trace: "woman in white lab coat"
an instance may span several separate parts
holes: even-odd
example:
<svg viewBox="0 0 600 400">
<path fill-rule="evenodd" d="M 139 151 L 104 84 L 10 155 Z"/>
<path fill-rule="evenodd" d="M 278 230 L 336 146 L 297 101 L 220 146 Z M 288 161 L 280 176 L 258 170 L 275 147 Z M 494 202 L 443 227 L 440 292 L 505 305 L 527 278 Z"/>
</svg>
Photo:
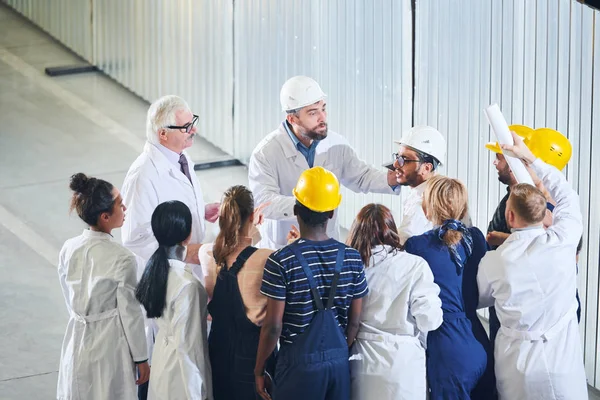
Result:
<svg viewBox="0 0 600 400">
<path fill-rule="evenodd" d="M 441 301 L 438 295 L 440 290 L 434 282 L 432 273 L 427 263 L 420 257 L 405 253 L 402 249 L 393 216 L 387 207 L 377 204 L 370 204 L 362 208 L 352 226 L 347 244 L 359 251 L 366 268 L 365 273 L 370 290 L 363 303 L 360 328 L 355 343 L 352 348 L 351 367 L 352 399 L 401 399 L 412 400 L 425 399 L 427 390 L 425 350 L 418 338 L 419 334 L 437 329 L 442 323 Z"/>
<path fill-rule="evenodd" d="M 123 224 L 125 209 L 119 191 L 108 182 L 79 173 L 71 177 L 70 188 L 74 191 L 71 203 L 71 210 L 75 209 L 80 218 L 89 226 L 82 234 L 67 241 L 60 252 L 58 270 L 61 287 L 70 317 L 63 342 L 58 378 L 57 398 L 73 400 L 137 399 L 137 385 L 148 381 L 149 370 L 142 312 L 134 294 L 136 282 L 136 263 L 134 255 L 112 239 L 111 231 Z"/>
<path fill-rule="evenodd" d="M 157 206 L 151 217 L 151 227 L 159 246 L 149 260 L 136 290 L 136 297 L 145 308 L 148 318 L 155 318 L 158 329 L 152 356 L 152 367 L 148 395 L 149 399 L 167 399 L 171 400 L 188 399 L 201 400 L 212 399 L 211 371 L 207 343 L 207 293 L 201 283 L 193 276 L 191 267 L 184 262 L 186 255 L 186 245 L 190 242 L 192 227 L 192 216 L 188 207 L 180 201 L 168 201 Z"/>
</svg>

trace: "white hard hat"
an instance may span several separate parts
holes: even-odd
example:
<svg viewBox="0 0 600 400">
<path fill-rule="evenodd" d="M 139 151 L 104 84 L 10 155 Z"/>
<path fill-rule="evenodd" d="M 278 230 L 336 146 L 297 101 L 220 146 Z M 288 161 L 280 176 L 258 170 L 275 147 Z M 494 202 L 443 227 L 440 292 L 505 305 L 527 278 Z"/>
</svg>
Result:
<svg viewBox="0 0 600 400">
<path fill-rule="evenodd" d="M 317 82 L 311 78 L 306 76 L 296 76 L 287 80 L 282 86 L 280 94 L 280 100 L 283 112 L 285 112 L 302 108 L 320 101 L 326 98 L 326 94 L 322 90 Z"/>
<path fill-rule="evenodd" d="M 404 132 L 401 140 L 395 142 L 395 143 L 409 147 L 422 153 L 424 153 L 433 157 L 438 160 L 442 166 L 445 161 L 446 149 L 446 141 L 440 132 L 431 126 L 416 126 Z"/>
</svg>

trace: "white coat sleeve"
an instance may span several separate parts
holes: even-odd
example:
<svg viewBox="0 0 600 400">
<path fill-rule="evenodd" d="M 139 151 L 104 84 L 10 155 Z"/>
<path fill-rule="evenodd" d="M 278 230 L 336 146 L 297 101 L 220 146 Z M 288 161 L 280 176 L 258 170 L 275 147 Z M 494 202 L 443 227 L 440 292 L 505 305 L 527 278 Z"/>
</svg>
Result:
<svg viewBox="0 0 600 400">
<path fill-rule="evenodd" d="M 58 264 L 58 269 L 57 267 L 59 279 L 64 300 L 68 310 L 70 309 L 69 298 L 69 290 L 68 286 L 66 282 L 66 264 L 65 255 L 66 251 L 64 246 L 59 253 Z"/>
<path fill-rule="evenodd" d="M 390 194 L 399 193 L 390 187 L 387 180 L 387 169 L 384 171 L 369 165 L 359 158 L 355 151 L 348 145 L 344 143 L 344 156 L 342 168 L 342 174 L 338 178 L 342 184 L 354 192 L 371 193 L 386 193 Z"/>
<path fill-rule="evenodd" d="M 124 246 L 138 256 L 146 263 L 158 247 L 157 242 L 153 234 L 151 226 L 151 220 L 152 214 L 159 203 L 159 198 L 153 183 L 148 179 L 135 175 L 125 182 L 123 189 L 123 202 L 127 208 L 126 216 L 122 231 L 122 238 Z"/>
<path fill-rule="evenodd" d="M 212 379 L 206 368 L 206 364 L 204 360 L 209 358 L 203 353 L 208 350 L 204 348 L 204 337 L 207 333 L 202 330 L 202 315 L 201 308 L 207 304 L 202 305 L 198 287 L 199 283 L 187 284 L 174 300 L 173 335 L 177 353 L 178 364 L 182 372 L 184 388 L 188 399 L 209 399 L 208 380 Z"/>
<path fill-rule="evenodd" d="M 295 220 L 293 209 L 296 200 L 291 196 L 281 194 L 277 179 L 276 173 L 272 168 L 268 160 L 266 160 L 264 154 L 258 152 L 252 154 L 249 164 L 248 169 L 249 187 L 253 194 L 256 206 L 266 203 L 271 203 L 264 209 L 263 214 L 266 219 L 281 220 L 286 219 Z"/>
<path fill-rule="evenodd" d="M 486 274 L 486 270 L 495 268 L 495 260 L 497 260 L 496 251 L 492 250 L 487 252 L 485 256 L 481 259 L 478 270 L 477 277 L 477 282 L 479 294 L 479 302 L 478 309 L 491 307 L 494 306 L 495 300 L 494 301 L 492 286 Z"/>
<path fill-rule="evenodd" d="M 426 217 L 422 209 L 421 202 L 415 202 L 412 204 L 404 208 L 401 222 L 398 228 L 398 232 L 401 244 L 403 244 L 411 237 L 420 235 L 434 228 L 433 225 Z"/>
<path fill-rule="evenodd" d="M 132 254 L 121 258 L 117 267 L 118 285 L 116 294 L 117 296 L 117 307 L 127 342 L 134 362 L 138 362 L 148 360 L 148 352 L 145 331 L 143 310 L 135 297 L 135 289 L 137 282 L 136 270 L 137 266 L 135 258 Z"/>
<path fill-rule="evenodd" d="M 217 277 L 217 267 L 216 262 L 213 255 L 213 251 L 214 243 L 210 243 L 208 244 L 204 244 L 199 250 L 199 259 L 202 271 L 203 277 L 204 286 L 208 294 L 209 298 L 212 298 Z"/>
<path fill-rule="evenodd" d="M 547 230 L 555 233 L 565 243 L 576 245 L 579 241 L 583 231 L 582 216 L 578 194 L 567 181 L 562 173 L 556 168 L 545 163 L 538 158 L 531 166 L 540 178 L 553 199 L 557 202 L 553 212 L 553 223 Z"/>
<path fill-rule="evenodd" d="M 434 283 L 434 278 L 429 266 L 425 260 L 420 259 L 416 265 L 410 297 L 410 310 L 411 314 L 415 319 L 418 329 L 424 333 L 437 329 L 443 323 L 443 317 L 442 304 L 439 295 L 440 290 L 438 285 Z"/>
</svg>

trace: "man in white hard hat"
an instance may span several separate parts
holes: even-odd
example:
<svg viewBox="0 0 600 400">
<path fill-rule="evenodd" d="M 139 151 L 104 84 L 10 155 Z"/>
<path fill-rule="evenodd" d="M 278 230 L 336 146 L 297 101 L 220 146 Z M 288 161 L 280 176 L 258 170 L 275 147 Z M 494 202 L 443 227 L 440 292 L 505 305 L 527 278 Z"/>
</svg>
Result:
<svg viewBox="0 0 600 400">
<path fill-rule="evenodd" d="M 295 76 L 286 81 L 281 89 L 280 98 L 282 109 L 287 115 L 282 124 L 259 143 L 252 153 L 249 164 L 249 185 L 254 195 L 256 204 L 270 203 L 264 212 L 265 221 L 261 227 L 262 239 L 258 247 L 277 249 L 287 245 L 287 236 L 296 220 L 293 213 L 295 201 L 292 191 L 302 172 L 315 166 L 321 166 L 333 172 L 344 186 L 356 192 L 395 193 L 392 187 L 397 185 L 395 175 L 372 167 L 360 159 L 344 137 L 328 129 L 327 120 L 326 95 L 316 81 L 306 76 Z M 336 213 L 328 226 L 328 236 L 339 239 L 339 226 Z"/>
<path fill-rule="evenodd" d="M 433 229 L 433 225 L 426 217 L 422 208 L 422 200 L 426 185 L 426 181 L 437 173 L 438 168 L 443 164 L 446 152 L 446 143 L 441 133 L 431 126 L 415 126 L 404 133 L 401 140 L 394 142 L 399 144 L 398 152 L 394 154 L 394 165 L 397 184 L 410 187 L 408 195 L 404 201 L 402 219 L 398 229 L 402 244 L 412 236 L 419 235 Z"/>
</svg>

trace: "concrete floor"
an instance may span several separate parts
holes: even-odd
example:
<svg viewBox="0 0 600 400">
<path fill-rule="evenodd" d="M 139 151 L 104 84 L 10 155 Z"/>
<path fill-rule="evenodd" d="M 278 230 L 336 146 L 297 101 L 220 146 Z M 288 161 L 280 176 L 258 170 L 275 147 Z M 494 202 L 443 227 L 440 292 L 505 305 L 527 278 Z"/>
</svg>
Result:
<svg viewBox="0 0 600 400">
<path fill-rule="evenodd" d="M 145 116 L 148 104 L 103 75 L 95 73 L 53 78 L 44 75 L 44 67 L 79 64 L 81 60 L 9 9 L 0 4 L 0 305 L 0 386 L 0 399 L 54 399 L 60 350 L 67 316 L 56 273 L 56 262 L 58 251 L 65 240 L 80 233 L 83 226 L 76 216 L 68 216 L 69 189 L 68 180 L 73 173 L 82 172 L 105 179 L 120 187 L 128 167 L 141 151 L 145 137 Z M 247 184 L 246 167 L 229 167 L 199 172 L 198 176 L 203 185 L 206 201 L 218 201 L 222 192 L 232 184 Z M 196 162 L 209 161 L 226 155 L 200 138 L 189 152 Z M 590 399 L 600 399 L 596 394 L 590 394 Z"/>
<path fill-rule="evenodd" d="M 9 9 L 0 4 L 0 305 L 0 399 L 54 399 L 60 350 L 67 321 L 67 314 L 57 278 L 56 267 L 57 254 L 64 241 L 80 233 L 83 225 L 76 216 L 68 216 L 69 189 L 68 182 L 70 175 L 79 171 L 105 179 L 120 187 L 129 166 L 141 151 L 145 137 L 145 118 L 148 104 L 103 75 L 95 73 L 53 78 L 44 75 L 44 67 L 77 64 L 82 61 Z M 207 201 L 218 201 L 222 192 L 233 184 L 247 184 L 246 167 L 228 167 L 198 172 Z M 197 163 L 225 156 L 217 149 L 200 138 L 189 153 Z"/>
</svg>

